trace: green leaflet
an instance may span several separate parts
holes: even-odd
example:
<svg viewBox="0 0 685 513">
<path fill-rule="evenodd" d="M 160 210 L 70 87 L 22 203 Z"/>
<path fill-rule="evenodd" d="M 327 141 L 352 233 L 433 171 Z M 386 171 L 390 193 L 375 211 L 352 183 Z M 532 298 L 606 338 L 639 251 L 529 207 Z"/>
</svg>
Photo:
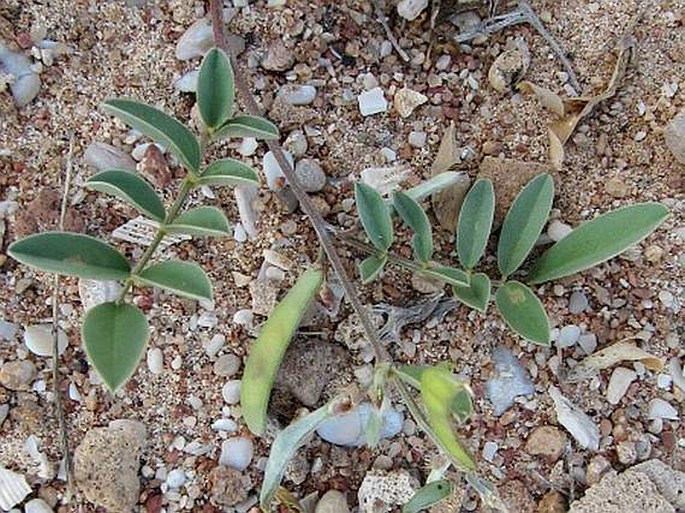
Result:
<svg viewBox="0 0 685 513">
<path fill-rule="evenodd" d="M 461 403 L 460 396 L 466 388 L 448 372 L 439 368 L 431 368 L 424 371 L 421 376 L 421 396 L 427 413 L 428 421 L 437 440 L 455 465 L 461 469 L 471 471 L 476 469 L 476 462 L 467 450 L 457 438 L 453 430 L 451 420 L 455 414 L 452 410 L 453 404 Z M 463 420 L 463 412 L 459 412 L 458 420 Z"/>
<path fill-rule="evenodd" d="M 102 280 L 124 280 L 128 278 L 130 273 L 130 265 L 124 256 L 110 245 L 96 238 L 82 234 L 66 232 L 46 232 L 38 234 L 31 235 L 10 245 L 7 252 L 14 259 L 24 264 L 41 270 L 63 275 L 76 276 L 87 279 Z"/>
<path fill-rule="evenodd" d="M 250 167 L 235 159 L 228 158 L 226 159 L 218 160 L 209 165 L 197 181 L 198 185 L 221 186 L 259 185 L 259 179 L 255 171 Z"/>
<path fill-rule="evenodd" d="M 360 276 L 363 284 L 366 284 L 376 279 L 379 275 L 387 262 L 387 256 L 380 257 L 376 256 L 370 256 L 363 260 L 359 265 Z"/>
<path fill-rule="evenodd" d="M 219 237 L 230 236 L 230 227 L 227 219 L 223 211 L 215 207 L 206 206 L 193 208 L 182 213 L 170 224 L 165 226 L 166 230 L 171 233 L 182 233 L 197 236 L 206 236 Z"/>
<path fill-rule="evenodd" d="M 323 278 L 323 272 L 318 269 L 311 269 L 304 272 L 286 295 L 275 308 L 263 326 L 256 341 L 251 347 L 243 375 L 241 389 L 241 403 L 244 420 L 252 433 L 262 435 L 265 431 L 267 406 L 275 377 L 290 341 L 311 301 L 320 288 Z"/>
<path fill-rule="evenodd" d="M 452 484 L 449 480 L 443 479 L 444 480 L 435 481 L 427 484 L 417 491 L 410 501 L 405 504 L 402 509 L 402 513 L 418 513 L 429 508 L 433 505 L 450 496 L 453 489 Z"/>
<path fill-rule="evenodd" d="M 166 147 L 190 170 L 198 172 L 201 161 L 201 151 L 199 143 L 195 135 L 177 120 L 158 109 L 149 105 L 132 100 L 124 99 L 109 99 L 103 105 L 104 110 L 120 119 L 128 125 Z"/>
<path fill-rule="evenodd" d="M 392 221 L 389 208 L 386 205 L 381 196 L 373 187 L 358 181 L 355 185 L 355 198 L 361 222 L 364 229 L 372 244 L 379 250 L 384 252 L 388 250 L 393 241 L 393 230 Z"/>
<path fill-rule="evenodd" d="M 228 58 L 223 51 L 217 48 L 211 48 L 204 57 L 199 71 L 196 96 L 200 115 L 205 125 L 212 131 L 226 122 L 232 116 L 234 100 L 234 81 L 233 72 Z"/>
<path fill-rule="evenodd" d="M 668 214 L 667 208 L 659 203 L 645 203 L 623 207 L 601 215 L 581 225 L 551 247 L 542 255 L 530 273 L 528 281 L 535 284 L 570 275 L 594 266 L 619 254 L 632 245 L 639 242 L 651 233 L 664 221 Z"/>
<path fill-rule="evenodd" d="M 251 137 L 264 140 L 273 139 L 277 139 L 280 137 L 278 128 L 272 123 L 264 118 L 246 115 L 247 116 L 238 116 L 224 123 L 217 131 L 215 135 L 216 139 L 224 139 L 240 137 Z"/>
<path fill-rule="evenodd" d="M 114 392 L 128 380 L 134 372 L 142 356 L 149 337 L 147 320 L 142 312 L 135 306 L 125 303 L 116 303 L 111 302 L 99 304 L 87 311 L 82 328 L 82 337 L 88 358 L 109 390 Z"/>
<path fill-rule="evenodd" d="M 176 261 L 165 261 L 157 263 L 151 265 L 137 275 L 137 279 L 142 283 L 146 285 L 158 287 L 188 298 L 200 300 L 204 299 L 212 301 L 212 285 L 203 269 L 196 264 L 190 262 Z"/>
<path fill-rule="evenodd" d="M 120 169 L 111 169 L 96 174 L 89 178 L 85 184 L 87 188 L 112 195 L 130 204 L 149 217 L 159 222 L 163 221 L 166 214 L 162 200 L 150 184 L 139 175 L 131 171 Z"/>
<path fill-rule="evenodd" d="M 496 303 L 502 316 L 511 329 L 526 339 L 541 345 L 550 346 L 550 329 L 548 317 L 540 300 L 526 285 L 516 281 L 509 281 L 499 288 L 496 294 Z"/>
<path fill-rule="evenodd" d="M 331 406 L 326 405 L 293 422 L 278 434 L 271 447 L 260 492 L 260 506 L 263 511 L 270 511 L 270 504 L 278 488 L 289 463 L 306 438 L 324 421 L 332 415 Z"/>
<path fill-rule="evenodd" d="M 500 271 L 504 277 L 508 276 L 518 269 L 530 252 L 538 238 L 547 220 L 551 207 L 554 195 L 554 182 L 549 174 L 540 174 L 528 183 L 515 199 L 507 214 L 503 223 L 498 245 L 498 264 Z"/>
<path fill-rule="evenodd" d="M 440 265 L 422 270 L 421 273 L 429 277 L 437 279 L 451 285 L 468 286 L 469 282 L 469 275 L 460 269 Z"/>
<path fill-rule="evenodd" d="M 453 290 L 454 296 L 460 301 L 470 307 L 484 313 L 487 309 L 491 293 L 491 283 L 489 277 L 483 273 L 477 273 L 470 276 L 470 284 L 467 286 L 454 285 Z"/>
<path fill-rule="evenodd" d="M 495 204 L 494 188 L 492 182 L 488 179 L 478 179 L 468 193 L 464 200 L 459 217 L 456 238 L 457 251 L 459 259 L 463 266 L 468 269 L 475 267 L 485 250 L 492 226 Z"/>
<path fill-rule="evenodd" d="M 432 232 L 429 220 L 425 212 L 419 204 L 406 194 L 401 192 L 396 192 L 393 196 L 393 201 L 394 207 L 402 219 L 414 232 L 412 240 L 412 244 L 415 255 L 418 260 L 424 263 L 428 262 L 432 256 L 433 252 L 433 245 Z"/>
</svg>

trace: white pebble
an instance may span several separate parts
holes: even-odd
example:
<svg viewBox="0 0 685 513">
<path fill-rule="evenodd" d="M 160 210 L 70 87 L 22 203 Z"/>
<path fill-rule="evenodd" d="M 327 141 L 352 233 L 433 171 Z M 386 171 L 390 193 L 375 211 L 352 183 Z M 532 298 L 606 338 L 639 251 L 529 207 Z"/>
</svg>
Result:
<svg viewBox="0 0 685 513">
<path fill-rule="evenodd" d="M 222 389 L 222 396 L 225 402 L 230 405 L 237 404 L 240 400 L 240 394 L 241 380 L 231 380 L 224 385 Z"/>
<path fill-rule="evenodd" d="M 199 70 L 191 70 L 182 76 L 175 82 L 174 86 L 178 91 L 182 92 L 195 93 L 197 89 L 197 84 L 198 80 Z"/>
<path fill-rule="evenodd" d="M 655 398 L 650 401 L 649 406 L 649 419 L 655 419 L 678 420 L 678 411 L 670 404 L 664 400 L 659 398 Z"/>
<path fill-rule="evenodd" d="M 233 323 L 239 325 L 244 326 L 248 328 L 252 327 L 254 315 L 252 311 L 248 309 L 243 309 L 236 312 L 233 317 Z"/>
<path fill-rule="evenodd" d="M 383 90 L 379 87 L 361 93 L 358 97 L 358 103 L 361 114 L 366 117 L 375 114 L 385 112 L 388 110 L 388 103 L 385 98 Z"/>
<path fill-rule="evenodd" d="M 223 431 L 231 433 L 237 431 L 238 427 L 237 423 L 231 419 L 226 418 L 222 418 L 215 421 L 211 426 L 213 430 L 218 431 Z"/>
<path fill-rule="evenodd" d="M 236 151 L 241 155 L 246 157 L 248 156 L 252 156 L 255 152 L 258 146 L 258 143 L 256 139 L 252 137 L 244 137 L 240 145 Z"/>
<path fill-rule="evenodd" d="M 202 18 L 191 25 L 179 39 L 177 43 L 175 54 L 177 59 L 182 60 L 188 60 L 197 57 L 203 56 L 214 44 L 214 40 L 212 28 L 207 18 Z"/>
<path fill-rule="evenodd" d="M 270 150 L 263 157 L 262 165 L 268 188 L 273 191 L 281 190 L 285 184 L 285 177 L 274 155 Z M 286 159 L 292 167 L 294 164 L 294 159 L 288 152 L 284 152 Z"/>
<path fill-rule="evenodd" d="M 70 399 L 79 402 L 82 400 L 81 395 L 75 383 L 71 382 L 69 385 L 68 390 L 68 395 Z"/>
<path fill-rule="evenodd" d="M 24 513 L 53 513 L 53 510 L 46 501 L 40 498 L 36 498 L 29 501 L 25 504 L 24 509 Z"/>
<path fill-rule="evenodd" d="M 239 243 L 243 243 L 247 241 L 248 235 L 242 223 L 237 223 L 234 227 L 233 233 L 233 237 L 235 241 Z"/>
<path fill-rule="evenodd" d="M 222 443 L 221 454 L 219 460 L 219 464 L 241 471 L 245 470 L 249 465 L 253 456 L 253 445 L 251 439 L 238 437 L 226 440 Z"/>
<path fill-rule="evenodd" d="M 99 171 L 103 171 L 108 169 L 117 168 L 132 170 L 136 170 L 136 163 L 130 156 L 118 148 L 108 144 L 100 142 L 93 142 L 87 148 L 84 154 L 84 161 L 89 165 L 94 167 Z M 81 281 L 98 282 L 94 280 L 79 280 Z"/>
<path fill-rule="evenodd" d="M 24 332 L 24 342 L 27 348 L 34 354 L 40 356 L 52 356 L 53 344 L 52 328 L 48 325 L 33 325 L 26 328 Z M 60 329 L 58 329 L 58 355 L 62 355 L 68 344 L 68 339 L 65 333 Z"/>
<path fill-rule="evenodd" d="M 428 0 L 401 0 L 397 5 L 397 11 L 400 16 L 405 19 L 409 21 L 415 20 L 428 5 Z"/>
<path fill-rule="evenodd" d="M 637 373 L 630 369 L 623 367 L 618 367 L 613 371 L 607 387 L 607 398 L 610 404 L 617 405 L 626 393 L 630 385 L 637 377 Z"/>
<path fill-rule="evenodd" d="M 147 362 L 148 370 L 153 374 L 158 375 L 163 372 L 163 354 L 160 348 L 155 347 L 151 347 L 147 353 Z"/>
<path fill-rule="evenodd" d="M 221 334 L 218 334 L 213 336 L 210 340 L 205 346 L 205 350 L 206 354 L 210 357 L 215 357 L 221 349 L 225 343 L 225 336 Z"/>
<path fill-rule="evenodd" d="M 411 146 L 418 148 L 422 148 L 426 145 L 427 134 L 422 131 L 411 131 L 408 137 L 408 141 Z"/>
<path fill-rule="evenodd" d="M 672 379 L 670 375 L 666 374 L 659 374 L 657 377 L 657 384 L 658 388 L 666 390 L 670 390 L 670 389 L 672 385 Z"/>
<path fill-rule="evenodd" d="M 485 443 L 482 454 L 484 459 L 489 462 L 492 462 L 498 449 L 498 444 L 491 441 Z"/>
<path fill-rule="evenodd" d="M 563 348 L 571 347 L 577 342 L 580 336 L 581 332 L 579 327 L 575 325 L 568 325 L 561 328 L 557 340 L 557 346 Z"/>
<path fill-rule="evenodd" d="M 592 333 L 587 333 L 581 335 L 578 340 L 578 344 L 585 353 L 586 355 L 590 355 L 596 350 L 597 346 L 597 340 L 596 336 Z"/>
<path fill-rule="evenodd" d="M 556 242 L 561 240 L 574 230 L 570 225 L 555 219 L 550 222 L 547 229 L 547 234 L 552 240 Z"/>
<path fill-rule="evenodd" d="M 315 87 L 310 85 L 285 85 L 279 89 L 278 96 L 284 99 L 288 104 L 299 106 L 311 104 L 314 100 L 317 92 Z"/>
<path fill-rule="evenodd" d="M 166 483 L 169 488 L 174 489 L 180 488 L 182 486 L 186 483 L 187 479 L 186 472 L 182 469 L 174 469 L 169 472 L 166 479 Z"/>
</svg>

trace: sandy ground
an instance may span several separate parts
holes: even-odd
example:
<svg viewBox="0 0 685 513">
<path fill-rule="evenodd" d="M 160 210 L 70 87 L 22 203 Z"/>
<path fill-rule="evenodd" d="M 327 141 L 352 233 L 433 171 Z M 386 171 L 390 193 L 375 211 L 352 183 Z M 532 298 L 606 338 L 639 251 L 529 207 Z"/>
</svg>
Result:
<svg viewBox="0 0 685 513">
<path fill-rule="evenodd" d="M 486 143 L 500 143 L 497 154 L 507 158 L 546 163 L 548 113 L 531 97 L 493 91 L 487 80 L 488 67 L 511 39 L 522 36 L 530 48 L 532 63 L 526 78 L 563 94 L 562 68 L 542 39 L 527 24 L 508 29 L 465 54 L 451 40 L 456 27 L 442 22 L 434 30 L 431 66 L 422 64 L 431 38 L 426 21 L 390 23 L 415 62 L 403 63 L 395 53 L 379 57 L 384 34 L 365 1 L 309 2 L 288 0 L 286 7 L 272 8 L 259 1 L 236 11 L 229 29 L 244 38 L 246 48 L 240 58 L 263 106 L 272 107 L 277 89 L 287 82 L 316 84 L 318 93 L 312 105 L 286 113 L 306 120 L 310 157 L 319 159 L 330 183 L 317 197 L 332 224 L 350 225 L 352 217 L 342 207 L 342 199 L 352 197 L 352 184 L 367 167 L 386 165 L 380 148 L 391 148 L 411 173 L 405 184 L 413 184 L 427 176 L 445 128 L 454 119 L 459 147 L 470 147 L 475 155 L 461 167 L 475 177 Z M 596 93 L 613 73 L 615 45 L 643 7 L 645 16 L 635 25 L 636 55 L 615 97 L 600 105 L 579 127 L 569 144 L 558 184 L 555 216 L 573 226 L 602 212 L 638 201 L 661 201 L 673 212 L 659 229 L 628 256 L 539 290 L 554 326 L 576 325 L 596 335 L 599 348 L 628 337 L 638 337 L 641 347 L 666 361 L 682 357 L 683 247 L 683 168 L 666 148 L 661 132 L 668 121 L 685 107 L 685 36 L 682 1 L 540 1 L 531 3 L 537 12 L 551 15 L 547 27 L 570 54 L 584 93 Z M 314 235 L 300 210 L 289 214 L 265 187 L 260 196 L 259 237 L 242 244 L 231 240 L 200 240 L 171 247 L 167 254 L 200 262 L 217 285 L 214 311 L 159 293 L 140 292 L 137 299 L 149 314 L 153 328 L 151 344 L 164 352 L 164 373 L 151 375 L 144 362 L 125 389 L 112 398 L 97 382 L 78 340 L 82 310 L 76 280 L 65 278 L 60 299 L 63 327 L 70 339 L 60 367 L 65 395 L 69 384 L 79 392 L 65 401 L 73 449 L 89 429 L 119 418 L 138 418 L 148 430 L 140 504 L 162 495 L 165 509 L 210 511 L 208 478 L 226 434 L 211 430 L 211 424 L 223 415 L 236 419 L 241 435 L 250 436 L 239 419 L 239 407 L 226 405 L 220 392 L 227 379 L 213 373 L 217 356 L 208 356 L 204 348 L 216 334 L 227 340 L 220 353 L 244 357 L 252 340 L 248 330 L 231 322 L 235 311 L 252 307 L 249 288 L 236 286 L 234 272 L 256 278 L 264 249 L 277 248 L 295 263 L 279 287 L 282 291 L 318 255 Z M 122 204 L 80 188 L 94 170 L 83 162 L 84 149 L 97 140 L 131 152 L 137 143 L 126 144 L 126 129 L 103 112 L 98 105 L 110 96 L 126 96 L 150 102 L 187 121 L 195 96 L 175 90 L 173 82 L 200 63 L 175 59 L 176 40 L 204 11 L 202 3 L 177 1 L 128 6 L 122 2 L 6 2 L 0 5 L 0 39 L 15 50 L 30 33 L 45 29 L 45 38 L 66 44 L 70 50 L 41 71 L 42 87 L 36 100 L 17 111 L 8 92 L 0 92 L 0 201 L 16 202 L 21 212 L 45 188 L 60 189 L 71 136 L 74 141 L 71 209 L 84 221 L 83 232 L 103 237 L 136 214 Z M 658 388 L 656 374 L 648 372 L 633 383 L 619 405 L 608 404 L 605 393 L 610 371 L 578 384 L 561 383 L 554 366 L 567 367 L 582 357 L 580 349 L 546 349 L 523 343 L 490 308 L 488 315 L 477 315 L 460 306 L 442 322 L 408 327 L 391 350 L 397 360 L 418 363 L 451 360 L 476 391 L 476 416 L 461 431 L 478 455 L 488 440 L 499 445 L 493 462 L 483 462 L 483 473 L 497 483 L 520 481 L 533 504 L 552 488 L 579 495 L 585 486 L 586 465 L 600 453 L 619 471 L 629 465 L 616 453 L 619 442 L 649 443 L 649 455 L 685 471 L 680 422 L 665 422 L 661 431 L 650 433 L 646 405 L 657 396 L 681 410 L 682 390 Z M 25 392 L 0 388 L 0 404 L 9 404 L 9 416 L 0 426 L 0 464 L 27 475 L 35 493 L 54 505 L 64 490 L 63 481 L 38 478 L 36 465 L 22 448 L 31 433 L 52 462 L 61 457 L 51 397 L 50 361 L 27 352 L 19 333 L 0 345 L 0 366 L 16 360 L 33 361 L 39 372 Z M 297 484 L 285 483 L 299 496 L 334 488 L 346 492 L 350 505 L 356 504 L 356 487 L 380 456 L 390 456 L 390 469 L 406 469 L 423 481 L 435 450 L 421 435 L 406 431 L 376 448 L 343 451 L 316 440 L 306 452 L 306 471 L 318 456 L 320 469 Z M 547 388 L 554 383 L 602 427 L 599 453 L 581 450 L 570 437 L 564 457 L 555 461 L 526 453 L 525 441 L 535 426 L 558 426 Z M 51 281 L 3 256 L 0 319 L 23 326 L 50 320 Z M 491 370 L 491 350 L 500 344 L 510 347 L 533 376 L 537 394 L 514 405 L 504 417 L 495 417 L 483 389 Z M 366 73 L 372 73 L 390 100 L 395 90 L 405 86 L 428 95 L 429 101 L 404 120 L 394 111 L 362 118 L 355 99 L 346 103 L 347 93 L 360 94 Z M 421 296 L 409 286 L 409 274 L 391 269 L 380 281 L 361 289 L 367 302 L 404 305 Z M 286 72 L 268 72 L 258 65 L 271 44 L 284 44 L 296 59 Z M 162 493 L 164 472 L 183 467 L 191 478 L 180 491 Z M 255 455 L 247 471 L 257 491 L 268 446 L 255 438 Z M 351 312 L 344 306 L 338 317 L 308 329 L 331 341 Z M 231 220 L 238 216 L 231 192 L 222 192 L 214 199 L 192 198 L 222 207 Z M 568 307 L 571 292 L 582 291 L 591 302 L 588 311 L 573 316 Z M 443 231 L 436 241 L 436 253 L 445 263 L 454 257 L 452 238 Z M 197 457 L 184 452 L 178 437 L 212 446 L 207 454 Z M 2 251 L 16 238 L 18 211 L 7 215 Z M 95 511 L 80 494 L 59 511 Z M 425 131 L 428 142 L 419 149 L 407 143 L 410 131 Z M 235 155 L 236 142 L 218 145 L 214 156 Z M 341 247 L 351 272 L 362 255 Z M 437 70 L 433 64 L 440 55 L 451 55 L 449 69 Z M 248 159 L 259 169 L 264 148 L 263 144 Z M 286 136 L 295 126 L 273 114 Z M 401 253 L 409 257 L 408 235 L 403 231 Z M 28 214 L 49 218 L 35 202 Z M 133 259 L 141 247 L 120 244 Z M 471 496 L 464 503 L 468 510 L 481 509 Z M 557 479 L 559 475 L 572 475 L 573 487 Z M 163 191 L 172 199 L 175 181 Z M 495 263 L 492 251 L 484 267 Z"/>
</svg>

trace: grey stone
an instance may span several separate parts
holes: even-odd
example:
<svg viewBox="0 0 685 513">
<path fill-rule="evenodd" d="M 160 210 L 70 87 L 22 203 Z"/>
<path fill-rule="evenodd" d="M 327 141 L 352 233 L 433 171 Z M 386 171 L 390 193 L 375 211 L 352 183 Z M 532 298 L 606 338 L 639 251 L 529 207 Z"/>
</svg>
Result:
<svg viewBox="0 0 685 513">
<path fill-rule="evenodd" d="M 683 110 L 673 118 L 664 131 L 664 137 L 666 145 L 678 162 L 685 165 L 685 110 Z"/>
<path fill-rule="evenodd" d="M 534 393 L 535 389 L 526 371 L 511 351 L 503 345 L 494 349 L 492 356 L 495 366 L 496 375 L 486 383 L 486 391 L 488 398 L 493 404 L 494 412 L 497 416 L 502 415 L 513 403 L 516 397 L 524 395 L 529 395 Z"/>
<path fill-rule="evenodd" d="M 0 370 L 0 384 L 6 388 L 12 390 L 27 390 L 35 375 L 36 371 L 35 365 L 30 361 L 24 360 L 22 361 L 13 361 L 3 364 Z"/>
<path fill-rule="evenodd" d="M 315 87 L 310 85 L 285 85 L 279 89 L 278 94 L 281 97 L 289 104 L 299 106 L 311 104 L 314 100 L 317 92 Z"/>
<path fill-rule="evenodd" d="M 574 291 L 571 295 L 569 301 L 569 309 L 570 313 L 575 315 L 580 313 L 586 310 L 589 306 L 589 302 L 587 298 L 583 292 L 579 291 Z"/>
<path fill-rule="evenodd" d="M 231 377 L 237 373 L 241 365 L 241 359 L 237 356 L 235 354 L 229 353 L 220 356 L 214 363 L 213 371 L 215 375 L 225 377 Z"/>
<path fill-rule="evenodd" d="M 337 490 L 328 490 L 321 498 L 317 504 L 315 509 L 315 513 L 349 513 L 350 511 L 344 494 Z"/>
<path fill-rule="evenodd" d="M 316 429 L 319 436 L 330 443 L 347 447 L 358 447 L 366 444 L 366 428 L 371 416 L 371 405 L 367 403 L 361 403 L 356 407 L 344 414 L 329 418 Z M 401 431 L 404 421 L 404 415 L 392 408 L 388 408 L 382 418 L 381 438 L 390 438 L 396 435 Z"/>
<path fill-rule="evenodd" d="M 313 193 L 321 191 L 326 184 L 326 176 L 321 167 L 320 163 L 314 159 L 301 159 L 295 167 L 295 174 L 302 188 L 307 192 Z"/>
<path fill-rule="evenodd" d="M 132 170 L 136 170 L 136 163 L 133 158 L 118 148 L 108 144 L 100 142 L 93 142 L 87 148 L 84 154 L 84 161 L 89 165 L 93 166 L 99 171 L 116 168 Z"/>
</svg>

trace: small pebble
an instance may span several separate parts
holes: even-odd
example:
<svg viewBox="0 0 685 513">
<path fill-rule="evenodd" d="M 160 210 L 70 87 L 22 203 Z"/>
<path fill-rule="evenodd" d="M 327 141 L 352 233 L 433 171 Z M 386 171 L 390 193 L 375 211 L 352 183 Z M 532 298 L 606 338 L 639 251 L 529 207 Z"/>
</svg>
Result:
<svg viewBox="0 0 685 513">
<path fill-rule="evenodd" d="M 418 148 L 422 148 L 426 145 L 427 134 L 422 131 L 411 131 L 408 137 L 408 141 L 410 145 Z"/>
<path fill-rule="evenodd" d="M 413 21 L 415 19 L 425 10 L 428 5 L 428 0 L 400 0 L 397 5 L 397 12 L 399 16 L 409 21 Z"/>
<path fill-rule="evenodd" d="M 238 427 L 237 423 L 230 419 L 226 418 L 222 418 L 215 421 L 211 426 L 213 430 L 218 431 L 223 431 L 231 433 L 237 431 Z"/>
<path fill-rule="evenodd" d="M 149 371 L 153 374 L 158 375 L 163 372 L 163 354 L 160 348 L 155 347 L 151 347 L 147 353 L 147 364 Z"/>
<path fill-rule="evenodd" d="M 658 388 L 666 390 L 670 390 L 672 385 L 672 377 L 667 374 L 660 374 L 658 375 L 657 376 L 657 384 Z"/>
<path fill-rule="evenodd" d="M 296 158 L 299 158 L 305 155 L 308 149 L 308 143 L 307 138 L 303 131 L 298 129 L 291 132 L 286 139 L 284 143 L 284 148 L 289 152 Z"/>
<path fill-rule="evenodd" d="M 671 404 L 660 398 L 653 398 L 649 404 L 649 418 L 652 419 L 679 420 L 678 412 Z"/>
<path fill-rule="evenodd" d="M 285 177 L 274 155 L 270 150 L 263 157 L 262 165 L 268 188 L 273 191 L 276 191 L 282 189 L 286 183 Z M 294 164 L 294 159 L 288 152 L 284 152 L 286 159 L 292 167 Z"/>
<path fill-rule="evenodd" d="M 358 97 L 358 103 L 361 114 L 366 117 L 375 114 L 385 112 L 388 110 L 388 103 L 385 98 L 383 90 L 379 87 L 361 93 Z"/>
<path fill-rule="evenodd" d="M 223 377 L 231 377 L 239 371 L 241 364 L 241 359 L 234 354 L 230 353 L 229 354 L 225 354 L 219 357 L 214 364 L 213 371 L 215 375 Z"/>
<path fill-rule="evenodd" d="M 285 71 L 291 68 L 295 61 L 295 57 L 292 51 L 288 48 L 279 40 L 271 44 L 268 49 L 265 57 L 262 61 L 261 64 L 264 69 L 271 71 Z"/>
<path fill-rule="evenodd" d="M 52 356 L 53 352 L 53 342 L 52 327 L 48 325 L 33 325 L 26 328 L 24 332 L 24 342 L 27 348 L 34 354 L 45 357 Z M 58 328 L 58 355 L 61 356 L 64 352 L 68 344 L 68 339 L 66 333 Z"/>
<path fill-rule="evenodd" d="M 647 135 L 647 132 L 643 130 L 639 131 L 635 134 L 634 139 L 636 142 L 640 142 L 646 139 Z"/>
<path fill-rule="evenodd" d="M 669 123 L 664 130 L 664 137 L 666 145 L 678 162 L 685 165 L 685 110 L 681 110 Z"/>
<path fill-rule="evenodd" d="M 174 86 L 178 91 L 182 92 L 195 93 L 197 89 L 197 85 L 199 70 L 191 70 L 182 76 L 175 82 Z"/>
<path fill-rule="evenodd" d="M 568 325 L 561 328 L 557 340 L 557 346 L 563 348 L 571 347 L 576 344 L 579 339 L 581 332 L 579 327 L 575 325 Z"/>
<path fill-rule="evenodd" d="M 571 295 L 569 301 L 569 309 L 570 313 L 575 315 L 583 312 L 589 307 L 589 302 L 586 296 L 583 292 L 579 291 L 574 291 Z"/>
<path fill-rule="evenodd" d="M 222 389 L 222 396 L 225 402 L 230 405 L 237 404 L 240 400 L 240 392 L 241 380 L 231 380 L 224 385 Z"/>
<path fill-rule="evenodd" d="M 241 309 L 236 312 L 233 317 L 233 323 L 239 325 L 247 327 L 248 329 L 252 327 L 253 319 L 254 319 L 254 315 L 252 311 L 248 309 Z"/>
<path fill-rule="evenodd" d="M 484 445 L 482 453 L 483 458 L 488 462 L 492 462 L 498 449 L 498 444 L 491 441 L 487 441 Z"/>
<path fill-rule="evenodd" d="M 402 118 L 406 118 L 410 116 L 418 106 L 422 105 L 428 101 L 428 97 L 420 93 L 405 87 L 396 92 L 393 99 L 393 103 L 395 110 L 399 113 Z"/>
<path fill-rule="evenodd" d="M 27 502 L 24 506 L 24 513 L 53 513 L 53 510 L 46 501 L 40 498 L 36 498 Z"/>
<path fill-rule="evenodd" d="M 218 334 L 213 336 L 208 343 L 204 346 L 206 354 L 210 357 L 215 357 L 221 349 L 225 343 L 225 336 L 221 334 Z"/>
<path fill-rule="evenodd" d="M 258 143 L 256 139 L 252 137 L 244 137 L 240 145 L 236 151 L 241 155 L 247 157 L 253 155 L 258 147 Z"/>
<path fill-rule="evenodd" d="M 550 222 L 547 230 L 547 234 L 553 241 L 557 242 L 561 240 L 573 231 L 571 226 L 560 221 L 555 219 Z"/>
<path fill-rule="evenodd" d="M 191 25 L 178 40 L 175 52 L 176 58 L 180 60 L 187 60 L 203 56 L 214 44 L 214 39 L 211 24 L 207 18 L 202 18 Z"/>
<path fill-rule="evenodd" d="M 326 176 L 320 164 L 317 160 L 308 158 L 298 161 L 295 167 L 295 174 L 302 188 L 307 192 L 313 193 L 321 191 L 326 184 Z"/>
<path fill-rule="evenodd" d="M 10 390 L 26 390 L 28 386 L 33 380 L 36 374 L 36 367 L 31 361 L 11 361 L 3 364 L 0 368 L 0 385 L 1 385 Z"/>
<path fill-rule="evenodd" d="M 219 464 L 240 471 L 244 471 L 249 465 L 253 456 L 253 446 L 252 441 L 248 438 L 237 437 L 225 440 L 222 444 Z"/>
<path fill-rule="evenodd" d="M 348 447 L 358 447 L 366 444 L 366 436 L 365 429 L 371 415 L 371 406 L 367 403 L 362 403 L 355 408 L 343 414 L 332 417 L 323 422 L 317 429 L 318 436 L 331 443 Z M 401 431 L 404 421 L 403 414 L 389 407 L 385 412 L 381 432 L 381 438 L 390 438 L 396 435 Z"/>
<path fill-rule="evenodd" d="M 590 355 L 596 350 L 597 346 L 597 337 L 592 333 L 587 333 L 581 335 L 578 340 L 578 344 L 586 355 Z"/>
<path fill-rule="evenodd" d="M 637 373 L 633 370 L 622 367 L 618 367 L 613 371 L 609 381 L 606 392 L 609 403 L 614 405 L 618 404 L 626 393 L 630 385 L 637 377 Z"/>
<path fill-rule="evenodd" d="M 283 98 L 289 104 L 297 106 L 309 105 L 314 101 L 317 92 L 315 87 L 310 85 L 285 85 L 279 89 L 278 96 Z"/>
<path fill-rule="evenodd" d="M 187 479 L 186 472 L 182 469 L 174 469 L 169 472 L 166 479 L 166 483 L 169 488 L 174 489 L 178 489 L 186 483 Z"/>
<path fill-rule="evenodd" d="M 350 511 L 344 494 L 337 490 L 328 490 L 321 498 L 317 504 L 314 513 L 349 513 Z"/>
</svg>

